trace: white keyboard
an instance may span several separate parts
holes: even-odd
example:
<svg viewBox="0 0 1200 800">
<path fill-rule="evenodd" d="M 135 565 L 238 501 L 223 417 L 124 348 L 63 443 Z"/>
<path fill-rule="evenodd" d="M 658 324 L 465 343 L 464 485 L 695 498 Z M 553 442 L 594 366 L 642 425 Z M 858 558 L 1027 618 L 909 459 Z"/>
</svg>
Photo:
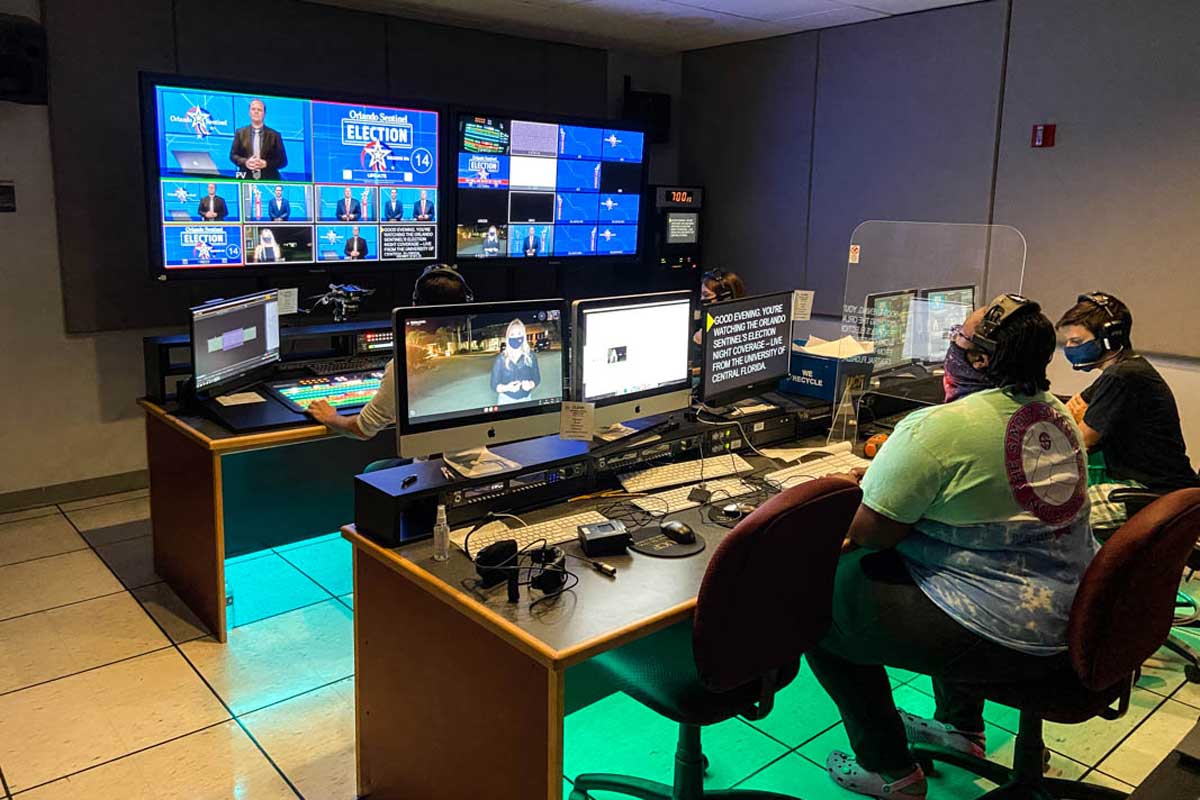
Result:
<svg viewBox="0 0 1200 800">
<path fill-rule="evenodd" d="M 501 540 L 510 539 L 516 540 L 518 549 L 543 541 L 548 545 L 557 545 L 578 540 L 577 529 L 579 525 L 604 522 L 607 518 L 593 510 L 569 516 L 521 527 L 510 527 L 504 520 L 494 520 L 481 527 L 470 536 L 470 552 L 472 556 L 476 555 L 487 546 Z M 450 535 L 450 541 L 461 550 L 465 550 L 464 545 L 465 539 L 470 527 L 453 530 Z"/>
<path fill-rule="evenodd" d="M 624 474 L 618 478 L 626 491 L 632 493 L 647 492 L 683 484 L 693 484 L 712 479 L 752 472 L 754 468 L 740 456 L 733 453 L 661 466 Z"/>
<path fill-rule="evenodd" d="M 853 468 L 867 468 L 870 462 L 851 453 L 843 452 L 796 464 L 768 473 L 764 477 L 767 481 L 778 483 L 785 489 L 803 482 L 832 474 L 849 472 Z"/>
<path fill-rule="evenodd" d="M 690 493 L 696 486 L 688 485 L 634 499 L 633 504 L 644 511 L 654 514 L 668 514 L 696 507 L 702 504 L 689 498 Z M 748 483 L 739 477 L 705 480 L 705 488 L 711 495 L 711 502 L 718 504 L 756 491 L 756 487 Z"/>
</svg>

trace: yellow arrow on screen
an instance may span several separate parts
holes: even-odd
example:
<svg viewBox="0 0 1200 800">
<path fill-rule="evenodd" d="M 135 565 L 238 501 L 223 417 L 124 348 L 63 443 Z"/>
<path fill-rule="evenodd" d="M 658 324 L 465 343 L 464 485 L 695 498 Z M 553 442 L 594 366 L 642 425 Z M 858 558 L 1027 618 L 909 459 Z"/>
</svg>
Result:
<svg viewBox="0 0 1200 800">
<path fill-rule="evenodd" d="M 714 319 L 710 314 L 706 313 L 706 327 L 705 329 L 707 333 L 710 330 L 714 324 Z"/>
</svg>

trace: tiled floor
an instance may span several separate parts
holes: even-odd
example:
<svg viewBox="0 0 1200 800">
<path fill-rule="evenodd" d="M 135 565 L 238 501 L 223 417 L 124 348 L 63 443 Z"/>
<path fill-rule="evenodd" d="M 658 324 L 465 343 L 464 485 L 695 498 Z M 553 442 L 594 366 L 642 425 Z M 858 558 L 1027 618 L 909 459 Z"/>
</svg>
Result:
<svg viewBox="0 0 1200 800">
<path fill-rule="evenodd" d="M 0 515 L 0 799 L 63 800 L 70 798 L 313 798 L 331 800 L 354 797 L 353 602 L 349 546 L 335 534 L 231 560 L 227 565 L 231 628 L 228 645 L 217 645 L 152 569 L 146 492 L 134 493 Z M 829 782 L 820 765 L 830 749 L 847 747 L 837 710 L 805 669 L 797 681 L 779 695 L 775 712 L 760 722 L 733 720 L 704 731 L 711 766 L 706 783 L 783 792 L 810 800 L 842 800 L 853 796 Z M 1185 683 L 1180 662 L 1165 652 L 1145 669 L 1127 716 L 1116 722 L 1097 720 L 1078 726 L 1046 726 L 1054 773 L 1127 790 L 1139 783 L 1193 725 L 1200 714 L 1200 685 Z M 586 771 L 623 772 L 670 782 L 675 734 L 672 724 L 619 693 L 572 713 L 566 722 L 565 771 L 568 778 Z M 1011 708 L 988 706 L 988 751 L 997 759 L 1011 761 L 1018 717 Z M 990 785 L 951 767 L 931 780 L 930 797 L 967 800 L 983 793 Z M 929 678 L 893 671 L 896 703 L 917 713 L 932 712 Z"/>
</svg>

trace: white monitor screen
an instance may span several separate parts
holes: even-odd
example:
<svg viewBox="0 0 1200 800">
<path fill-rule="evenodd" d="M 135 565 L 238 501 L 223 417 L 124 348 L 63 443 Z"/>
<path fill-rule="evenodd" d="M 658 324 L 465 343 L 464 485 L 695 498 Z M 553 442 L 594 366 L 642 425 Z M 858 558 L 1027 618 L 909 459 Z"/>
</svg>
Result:
<svg viewBox="0 0 1200 800">
<path fill-rule="evenodd" d="M 581 360 L 582 399 L 588 402 L 653 390 L 688 380 L 688 348 L 691 326 L 690 300 L 685 297 L 667 301 L 626 305 L 583 310 L 584 339 Z"/>
</svg>

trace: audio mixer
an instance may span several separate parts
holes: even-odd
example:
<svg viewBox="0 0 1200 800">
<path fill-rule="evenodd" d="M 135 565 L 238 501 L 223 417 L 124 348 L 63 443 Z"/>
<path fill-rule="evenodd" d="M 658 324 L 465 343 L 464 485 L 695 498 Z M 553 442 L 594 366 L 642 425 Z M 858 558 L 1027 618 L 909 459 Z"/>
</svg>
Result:
<svg viewBox="0 0 1200 800">
<path fill-rule="evenodd" d="M 308 377 L 292 380 L 271 382 L 267 384 L 269 389 L 292 410 L 303 413 L 311 402 L 322 399 L 338 410 L 358 408 L 367 404 L 379 389 L 384 375 L 383 370 L 316 377 Z"/>
</svg>

